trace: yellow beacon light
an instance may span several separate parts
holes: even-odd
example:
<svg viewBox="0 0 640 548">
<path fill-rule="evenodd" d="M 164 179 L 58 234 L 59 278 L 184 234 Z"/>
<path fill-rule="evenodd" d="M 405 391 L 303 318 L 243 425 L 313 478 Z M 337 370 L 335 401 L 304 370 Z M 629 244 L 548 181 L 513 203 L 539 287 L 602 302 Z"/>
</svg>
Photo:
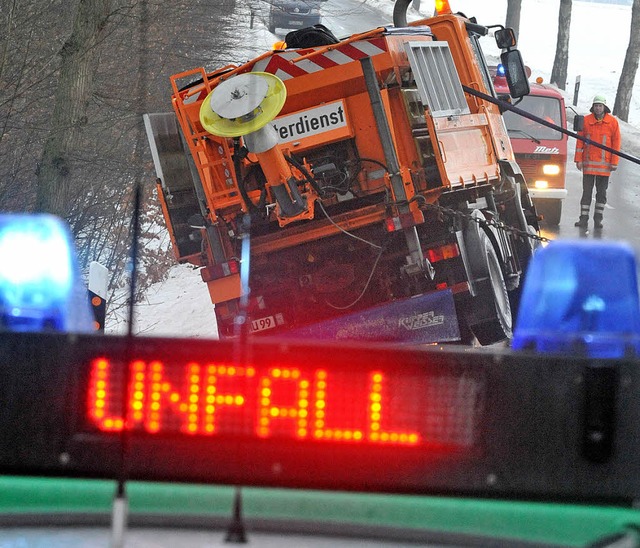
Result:
<svg viewBox="0 0 640 548">
<path fill-rule="evenodd" d="M 447 14 L 452 13 L 451 10 L 448 0 L 436 0 L 435 3 L 435 9 L 438 15 Z"/>
</svg>

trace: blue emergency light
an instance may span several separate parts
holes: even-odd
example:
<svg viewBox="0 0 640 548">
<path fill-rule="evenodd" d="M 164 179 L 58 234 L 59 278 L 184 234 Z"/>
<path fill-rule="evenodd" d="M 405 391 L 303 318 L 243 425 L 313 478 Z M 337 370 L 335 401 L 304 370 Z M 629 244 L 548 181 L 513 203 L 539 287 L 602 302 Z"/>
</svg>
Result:
<svg viewBox="0 0 640 548">
<path fill-rule="evenodd" d="M 634 251 L 625 243 L 598 240 L 556 240 L 535 253 L 528 270 L 511 348 L 548 353 L 558 353 L 599 358 L 622 358 L 640 355 L 640 302 L 638 294 L 637 266 Z"/>
<path fill-rule="evenodd" d="M 0 330 L 21 331 L 55 331 L 90 332 L 93 328 L 87 292 L 81 281 L 71 237 L 66 224 L 60 219 L 50 215 L 2 214 L 0 218 Z"/>
</svg>

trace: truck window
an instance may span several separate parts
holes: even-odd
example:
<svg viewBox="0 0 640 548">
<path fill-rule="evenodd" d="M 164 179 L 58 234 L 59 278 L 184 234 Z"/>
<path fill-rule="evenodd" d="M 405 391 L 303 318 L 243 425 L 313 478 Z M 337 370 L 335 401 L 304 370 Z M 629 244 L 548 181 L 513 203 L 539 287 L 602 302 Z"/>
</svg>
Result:
<svg viewBox="0 0 640 548">
<path fill-rule="evenodd" d="M 469 33 L 470 43 L 479 68 L 480 67 L 484 85 L 490 94 L 495 95 L 493 83 L 481 45 L 479 41 L 479 37 L 473 33 Z"/>
<path fill-rule="evenodd" d="M 512 111 L 506 111 L 504 114 L 504 120 L 507 128 L 512 138 L 523 138 L 524 134 L 540 140 L 562 140 L 562 133 L 552 129 L 537 122 L 524 117 Z M 560 101 L 554 97 L 534 96 L 530 95 L 524 97 L 522 101 L 517 104 L 518 108 L 526 111 L 546 121 L 562 127 L 561 107 Z M 523 132 L 519 136 L 518 132 Z"/>
</svg>

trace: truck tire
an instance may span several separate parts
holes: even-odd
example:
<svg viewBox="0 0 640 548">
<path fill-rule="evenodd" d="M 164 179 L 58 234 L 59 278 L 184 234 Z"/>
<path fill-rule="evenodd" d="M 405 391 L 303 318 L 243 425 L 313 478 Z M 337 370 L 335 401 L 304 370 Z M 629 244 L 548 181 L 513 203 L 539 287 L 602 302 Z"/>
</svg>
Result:
<svg viewBox="0 0 640 548">
<path fill-rule="evenodd" d="M 470 261 L 477 293 L 470 301 L 466 317 L 469 327 L 481 345 L 489 345 L 512 337 L 512 316 L 509 296 L 498 256 L 488 235 L 481 229 L 476 232 L 477 242 L 477 247 L 469 249 L 474 258 Z"/>
<path fill-rule="evenodd" d="M 541 214 L 543 218 L 542 222 L 547 226 L 556 226 L 560 224 L 562 209 L 562 200 L 556 199 L 542 199 L 535 202 L 536 210 Z"/>
</svg>

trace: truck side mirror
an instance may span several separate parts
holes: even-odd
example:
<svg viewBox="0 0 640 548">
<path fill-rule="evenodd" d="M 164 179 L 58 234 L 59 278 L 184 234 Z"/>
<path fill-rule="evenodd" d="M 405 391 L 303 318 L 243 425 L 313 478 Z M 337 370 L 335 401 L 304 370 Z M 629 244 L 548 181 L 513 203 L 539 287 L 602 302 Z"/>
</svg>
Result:
<svg viewBox="0 0 640 548">
<path fill-rule="evenodd" d="M 518 98 L 529 94 L 530 88 L 526 70 L 520 52 L 516 49 L 504 51 L 501 55 L 501 62 L 505 70 L 505 75 L 509 89 L 512 98 Z"/>
<path fill-rule="evenodd" d="M 504 28 L 497 30 L 494 34 L 497 46 L 501 49 L 507 49 L 515 47 L 517 42 L 514 30 L 511 28 Z"/>
<path fill-rule="evenodd" d="M 584 127 L 584 116 L 582 115 L 577 114 L 574 116 L 573 125 L 573 130 L 577 132 L 582 131 Z"/>
</svg>

